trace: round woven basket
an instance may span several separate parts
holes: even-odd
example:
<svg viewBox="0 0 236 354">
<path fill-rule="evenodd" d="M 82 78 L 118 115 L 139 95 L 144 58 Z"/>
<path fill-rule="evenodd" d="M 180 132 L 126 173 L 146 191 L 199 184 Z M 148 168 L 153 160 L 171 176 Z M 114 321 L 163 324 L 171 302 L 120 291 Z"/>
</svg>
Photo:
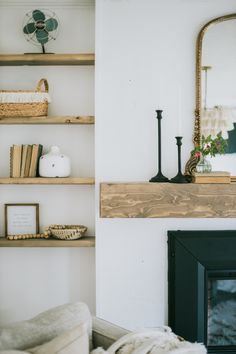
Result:
<svg viewBox="0 0 236 354">
<path fill-rule="evenodd" d="M 64 240 L 73 240 L 81 238 L 85 233 L 87 231 L 87 227 L 83 225 L 51 225 L 47 228 L 46 232 L 48 235 L 53 237 L 54 238 Z"/>
</svg>

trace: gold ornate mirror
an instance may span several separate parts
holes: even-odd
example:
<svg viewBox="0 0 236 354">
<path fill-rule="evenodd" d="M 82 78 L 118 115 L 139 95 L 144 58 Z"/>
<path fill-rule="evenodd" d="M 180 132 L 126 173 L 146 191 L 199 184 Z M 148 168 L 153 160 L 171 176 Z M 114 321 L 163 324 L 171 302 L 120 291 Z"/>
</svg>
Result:
<svg viewBox="0 0 236 354">
<path fill-rule="evenodd" d="M 227 156 L 225 155 L 215 159 L 218 164 L 217 170 L 228 169 L 232 174 L 236 175 L 236 77 L 236 13 L 228 15 L 216 18 L 205 24 L 201 29 L 198 35 L 196 45 L 196 97 L 195 118 L 193 142 L 195 146 L 200 144 L 201 136 L 215 135 L 221 131 L 224 138 L 228 140 Z M 197 162 L 197 158 L 191 158 L 186 165 L 186 174 L 191 174 Z M 234 158 L 235 169 L 230 171 L 232 163 Z"/>
</svg>

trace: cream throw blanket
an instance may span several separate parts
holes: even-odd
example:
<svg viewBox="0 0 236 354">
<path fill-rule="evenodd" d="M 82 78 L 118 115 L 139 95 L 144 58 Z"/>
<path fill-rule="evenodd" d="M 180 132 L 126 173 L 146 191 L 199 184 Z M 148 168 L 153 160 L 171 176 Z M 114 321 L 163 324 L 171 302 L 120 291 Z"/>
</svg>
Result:
<svg viewBox="0 0 236 354">
<path fill-rule="evenodd" d="M 169 327 L 163 327 L 153 330 L 147 330 L 135 332 L 130 333 L 122 337 L 118 340 L 105 351 L 101 348 L 98 348 L 92 351 L 91 354 L 206 354 L 206 348 L 201 344 L 196 343 L 192 343 L 185 341 L 180 340 L 179 337 L 174 334 Z"/>
</svg>

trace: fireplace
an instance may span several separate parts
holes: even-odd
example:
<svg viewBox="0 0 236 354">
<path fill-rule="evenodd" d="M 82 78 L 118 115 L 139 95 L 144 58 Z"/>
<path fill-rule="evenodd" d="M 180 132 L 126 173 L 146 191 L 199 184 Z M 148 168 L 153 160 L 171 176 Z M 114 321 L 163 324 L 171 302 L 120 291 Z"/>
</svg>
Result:
<svg viewBox="0 0 236 354">
<path fill-rule="evenodd" d="M 208 353 L 219 354 L 223 354 L 227 353 L 236 354 L 236 231 L 168 231 L 168 286 L 169 324 L 173 331 L 187 340 L 201 342 L 207 346 Z"/>
</svg>

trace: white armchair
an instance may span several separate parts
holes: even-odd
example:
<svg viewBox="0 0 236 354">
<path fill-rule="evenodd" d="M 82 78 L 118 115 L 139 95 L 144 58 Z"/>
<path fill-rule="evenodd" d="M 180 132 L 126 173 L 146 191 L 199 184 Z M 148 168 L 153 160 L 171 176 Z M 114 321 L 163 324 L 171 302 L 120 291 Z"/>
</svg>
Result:
<svg viewBox="0 0 236 354">
<path fill-rule="evenodd" d="M 42 313 L 30 320 L 16 323 L 0 328 L 0 354 L 78 354 L 89 353 L 90 350 L 100 347 L 104 349 L 109 348 L 110 353 L 116 354 L 117 348 L 122 348 L 125 353 L 124 345 L 130 346 L 130 342 L 134 347 L 134 352 L 137 345 L 141 345 L 139 349 L 141 354 L 146 354 L 150 353 L 150 342 L 153 354 L 158 353 L 160 348 L 165 348 L 165 353 L 207 354 L 204 346 L 200 344 L 187 342 L 182 340 L 167 328 L 130 333 L 126 330 L 108 322 L 98 318 L 92 317 L 87 306 L 83 303 L 75 303 L 59 306 Z M 106 353 L 101 348 L 96 353 Z"/>
<path fill-rule="evenodd" d="M 14 323 L 0 328 L 0 351 L 17 350 L 22 351 L 39 346 L 43 344 L 51 341 L 66 332 L 80 325 L 85 324 L 88 331 L 90 343 L 90 350 L 99 347 L 107 348 L 115 341 L 123 335 L 128 333 L 128 331 L 117 326 L 113 325 L 106 321 L 91 316 L 90 312 L 86 304 L 82 303 L 71 303 L 69 304 L 63 305 L 50 309 L 29 320 Z"/>
</svg>

